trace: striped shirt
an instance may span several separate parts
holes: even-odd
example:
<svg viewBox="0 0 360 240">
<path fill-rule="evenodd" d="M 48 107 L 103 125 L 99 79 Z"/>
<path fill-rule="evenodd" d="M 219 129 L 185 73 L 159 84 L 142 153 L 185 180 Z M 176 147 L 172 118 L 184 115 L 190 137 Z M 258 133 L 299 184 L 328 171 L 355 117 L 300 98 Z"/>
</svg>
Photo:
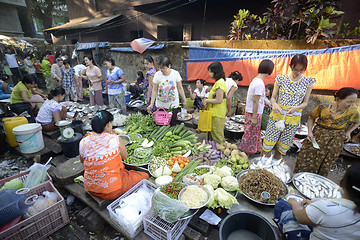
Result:
<svg viewBox="0 0 360 240">
<path fill-rule="evenodd" d="M 310 236 L 310 240 L 326 239 L 333 240 L 338 240 L 342 239 L 351 240 L 360 240 L 360 213 L 353 213 L 356 208 L 355 202 L 342 198 L 340 199 L 321 199 L 314 202 L 310 204 L 306 207 L 306 212 L 310 220 L 315 224 L 312 232 Z"/>
</svg>

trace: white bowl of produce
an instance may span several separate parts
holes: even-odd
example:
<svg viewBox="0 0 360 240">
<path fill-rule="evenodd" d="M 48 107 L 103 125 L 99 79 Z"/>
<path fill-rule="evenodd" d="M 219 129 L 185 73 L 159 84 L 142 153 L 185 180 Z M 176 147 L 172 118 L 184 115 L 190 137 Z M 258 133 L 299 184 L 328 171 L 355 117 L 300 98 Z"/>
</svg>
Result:
<svg viewBox="0 0 360 240">
<path fill-rule="evenodd" d="M 150 156 L 152 151 L 151 150 L 150 148 L 138 147 L 140 148 L 136 148 L 134 152 L 135 157 L 140 158 L 146 158 Z"/>
<path fill-rule="evenodd" d="M 189 185 L 187 186 L 181 190 L 178 196 L 179 201 L 186 205 L 187 206 L 191 209 L 198 209 L 203 207 L 209 202 L 211 195 L 211 194 L 207 188 L 203 186 L 199 185 Z"/>
<path fill-rule="evenodd" d="M 205 176 L 209 175 L 213 173 L 211 167 L 212 166 L 206 165 L 200 165 L 202 166 L 198 166 L 194 169 L 193 173 L 197 176 L 201 178 L 203 178 Z"/>
</svg>

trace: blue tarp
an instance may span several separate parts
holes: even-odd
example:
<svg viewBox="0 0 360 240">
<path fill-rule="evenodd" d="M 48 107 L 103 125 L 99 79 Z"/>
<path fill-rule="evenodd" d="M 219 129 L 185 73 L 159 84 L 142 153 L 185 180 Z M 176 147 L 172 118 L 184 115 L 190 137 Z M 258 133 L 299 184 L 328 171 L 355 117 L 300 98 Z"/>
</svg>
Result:
<svg viewBox="0 0 360 240">
<path fill-rule="evenodd" d="M 95 48 L 97 44 L 99 44 L 99 48 L 101 48 L 110 47 L 107 42 L 93 42 L 89 43 L 76 43 L 76 50 L 82 50 L 93 49 Z"/>
<path fill-rule="evenodd" d="M 137 52 L 135 51 L 130 47 L 110 47 L 110 51 L 121 52 Z M 160 44 L 158 45 L 152 46 L 146 49 L 146 51 L 149 50 L 156 50 L 163 49 L 165 46 L 165 44 Z"/>
</svg>

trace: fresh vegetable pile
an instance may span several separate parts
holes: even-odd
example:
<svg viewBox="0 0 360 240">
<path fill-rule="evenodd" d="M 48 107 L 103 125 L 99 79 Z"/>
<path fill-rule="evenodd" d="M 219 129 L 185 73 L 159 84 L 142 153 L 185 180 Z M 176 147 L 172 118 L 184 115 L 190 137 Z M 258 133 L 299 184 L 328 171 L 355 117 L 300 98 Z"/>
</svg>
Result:
<svg viewBox="0 0 360 240">
<path fill-rule="evenodd" d="M 173 172 L 175 169 L 175 172 L 179 172 L 190 162 L 188 158 L 181 155 L 180 155 L 176 157 L 170 157 L 168 161 L 169 166 L 173 169 Z"/>
<path fill-rule="evenodd" d="M 162 192 L 168 196 L 169 197 L 173 199 L 179 200 L 178 199 L 178 195 L 180 192 L 184 187 L 184 185 L 179 183 L 173 182 L 172 182 L 161 188 L 161 192 Z"/>
<path fill-rule="evenodd" d="M 140 141 L 142 137 L 141 136 L 140 134 L 135 133 L 131 133 L 127 135 L 130 137 L 131 141 L 132 142 L 136 143 Z"/>
<path fill-rule="evenodd" d="M 150 134 L 152 132 L 156 129 L 158 128 L 152 116 L 150 115 L 143 115 L 139 113 L 135 114 L 133 114 L 127 117 L 125 123 L 125 130 L 129 133 L 138 133 L 144 135 Z"/>
<path fill-rule="evenodd" d="M 141 147 L 134 150 L 136 151 L 134 152 L 136 157 L 139 158 L 144 158 L 148 157 L 151 153 L 151 150 L 149 148 L 145 148 Z"/>
</svg>

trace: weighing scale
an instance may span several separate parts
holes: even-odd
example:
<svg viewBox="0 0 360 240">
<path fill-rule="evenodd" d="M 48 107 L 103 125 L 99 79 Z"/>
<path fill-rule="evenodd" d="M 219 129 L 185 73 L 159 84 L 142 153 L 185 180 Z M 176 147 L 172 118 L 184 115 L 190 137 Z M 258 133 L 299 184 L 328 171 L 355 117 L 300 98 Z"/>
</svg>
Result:
<svg viewBox="0 0 360 240">
<path fill-rule="evenodd" d="M 55 125 L 59 127 L 61 137 L 60 135 L 60 137 L 62 140 L 66 140 L 71 139 L 74 137 L 74 129 L 70 127 L 70 126 L 72 122 L 68 120 L 64 120 L 57 122 Z"/>
</svg>

